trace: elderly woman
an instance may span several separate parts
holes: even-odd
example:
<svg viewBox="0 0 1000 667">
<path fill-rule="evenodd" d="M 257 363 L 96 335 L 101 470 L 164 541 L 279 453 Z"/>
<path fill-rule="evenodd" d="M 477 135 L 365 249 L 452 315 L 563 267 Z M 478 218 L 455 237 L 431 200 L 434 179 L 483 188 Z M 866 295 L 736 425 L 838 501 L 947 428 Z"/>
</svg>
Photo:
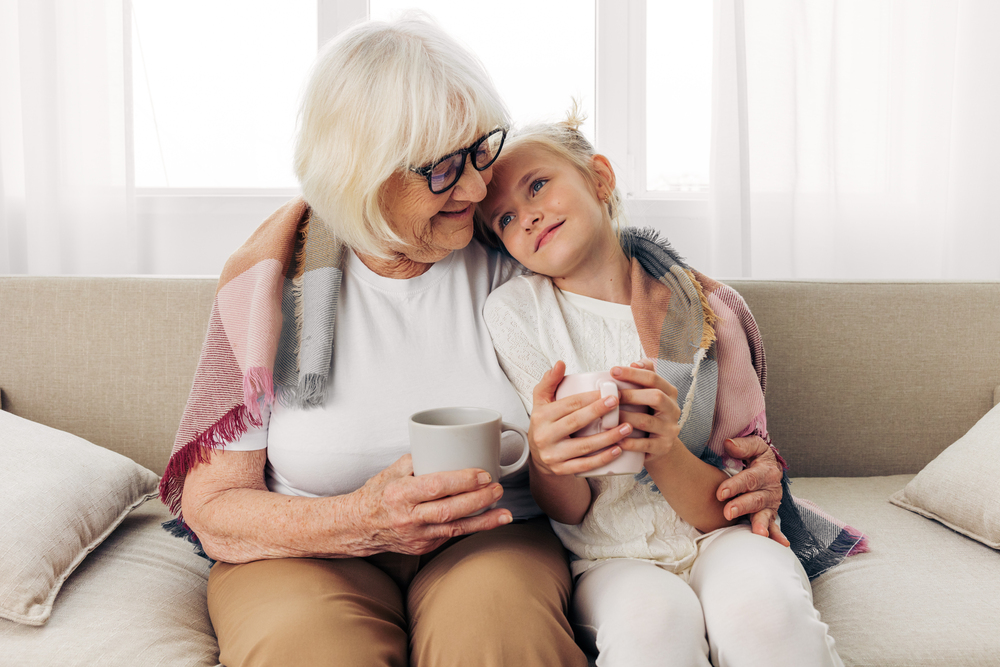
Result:
<svg viewBox="0 0 1000 667">
<path fill-rule="evenodd" d="M 407 417 L 421 409 L 453 405 L 488 406 L 525 429 L 529 418 L 498 364 L 481 313 L 488 293 L 518 270 L 510 261 L 472 241 L 474 204 L 483 198 L 509 122 L 504 106 L 479 61 L 425 19 L 409 17 L 392 24 L 362 23 L 330 42 L 317 61 L 304 101 L 295 163 L 305 199 L 291 202 L 265 222 L 227 264 L 221 277 L 205 347 L 160 495 L 180 516 L 176 524 L 213 559 L 207 602 L 226 666 L 269 665 L 586 665 L 566 617 L 571 584 L 564 551 L 532 499 L 523 475 L 501 484 L 479 469 L 414 476 L 408 450 Z M 767 446 L 758 439 L 739 443 L 756 464 L 719 490 L 735 497 L 735 514 L 754 513 L 758 532 L 767 533 L 780 497 L 780 470 Z M 598 401 L 591 408 L 594 418 L 612 409 Z M 608 462 L 609 453 L 592 456 L 594 468 Z"/>
</svg>

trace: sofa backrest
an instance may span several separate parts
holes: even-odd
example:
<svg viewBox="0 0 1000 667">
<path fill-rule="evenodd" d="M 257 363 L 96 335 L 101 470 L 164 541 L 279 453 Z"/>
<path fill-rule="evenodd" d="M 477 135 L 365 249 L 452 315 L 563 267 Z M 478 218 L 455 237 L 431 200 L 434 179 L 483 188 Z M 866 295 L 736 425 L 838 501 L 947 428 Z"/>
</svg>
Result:
<svg viewBox="0 0 1000 667">
<path fill-rule="evenodd" d="M 768 371 L 766 399 L 769 429 L 775 444 L 790 462 L 792 476 L 864 476 L 915 473 L 962 435 L 993 406 L 1000 379 L 1000 282 L 851 282 L 727 280 L 744 297 L 757 321 L 765 344 Z"/>
<path fill-rule="evenodd" d="M 190 387 L 207 327 L 217 278 L 103 277 L 6 277 L 0 277 L 0 388 L 3 410 L 75 434 L 92 442 L 124 454 L 160 475 L 164 470 Z"/>
<path fill-rule="evenodd" d="M 793 476 L 864 476 L 916 472 L 975 423 L 993 404 L 993 389 L 1000 384 L 1000 283 L 884 283 L 727 280 L 744 296 L 756 318 L 765 342 L 768 365 L 767 398 L 769 429 L 775 443 L 790 462 Z M 113 277 L 0 277 L 0 389 L 3 409 L 75 434 L 128 456 L 157 473 L 163 472 L 191 383 L 210 314 L 215 278 Z"/>
</svg>

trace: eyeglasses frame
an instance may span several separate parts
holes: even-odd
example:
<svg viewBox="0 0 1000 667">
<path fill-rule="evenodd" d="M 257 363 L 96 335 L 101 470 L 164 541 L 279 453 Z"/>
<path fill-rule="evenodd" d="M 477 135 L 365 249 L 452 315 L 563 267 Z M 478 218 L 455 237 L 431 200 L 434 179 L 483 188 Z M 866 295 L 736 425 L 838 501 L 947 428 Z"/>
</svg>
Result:
<svg viewBox="0 0 1000 667">
<path fill-rule="evenodd" d="M 443 194 L 456 185 L 463 174 L 468 155 L 480 146 L 482 142 L 498 132 L 502 132 L 500 143 L 493 157 L 488 164 L 482 167 L 477 166 L 474 158 L 471 162 L 473 167 L 478 171 L 482 172 L 489 168 L 497 159 L 503 147 L 508 129 L 504 127 L 499 127 L 489 132 L 478 139 L 469 146 L 444 156 L 429 166 L 419 167 L 410 167 L 410 171 L 425 177 L 430 191 L 434 194 Z M 462 166 L 457 170 L 455 179 L 445 187 L 439 190 L 435 191 L 432 184 L 432 175 L 434 168 L 443 162 L 460 154 L 462 155 Z"/>
</svg>

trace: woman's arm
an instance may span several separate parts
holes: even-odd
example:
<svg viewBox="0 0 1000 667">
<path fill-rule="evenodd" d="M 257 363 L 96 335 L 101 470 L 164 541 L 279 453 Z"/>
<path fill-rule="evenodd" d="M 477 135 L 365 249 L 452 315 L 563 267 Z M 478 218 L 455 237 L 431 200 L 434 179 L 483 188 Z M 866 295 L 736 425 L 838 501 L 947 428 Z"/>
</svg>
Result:
<svg viewBox="0 0 1000 667">
<path fill-rule="evenodd" d="M 452 537 L 497 527 L 511 522 L 511 512 L 501 509 L 490 510 L 478 516 L 462 518 L 497 501 L 503 489 L 482 470 L 472 469 L 414 477 L 408 453 L 374 477 L 355 492 L 338 496 L 315 498 L 282 495 L 268 491 L 264 482 L 266 450 L 248 451 L 213 451 L 208 462 L 195 465 L 187 474 L 181 499 L 184 519 L 199 538 L 209 557 L 232 564 L 272 558 L 295 557 L 345 558 L 390 551 L 411 554 L 428 553 Z"/>
</svg>

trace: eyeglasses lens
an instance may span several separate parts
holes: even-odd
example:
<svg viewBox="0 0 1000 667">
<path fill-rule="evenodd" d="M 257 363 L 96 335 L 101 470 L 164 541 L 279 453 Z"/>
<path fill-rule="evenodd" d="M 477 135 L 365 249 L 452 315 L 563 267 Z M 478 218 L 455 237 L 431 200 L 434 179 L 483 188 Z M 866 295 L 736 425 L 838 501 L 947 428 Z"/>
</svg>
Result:
<svg viewBox="0 0 1000 667">
<path fill-rule="evenodd" d="M 444 160 L 434 165 L 431 175 L 431 187 L 434 192 L 440 192 L 450 187 L 456 182 L 459 175 L 458 170 L 462 168 L 464 161 L 464 155 L 460 153 Z"/>
<path fill-rule="evenodd" d="M 474 155 L 475 165 L 478 170 L 484 170 L 494 161 L 497 156 L 503 141 L 504 136 L 501 131 L 495 131 L 489 135 L 476 147 Z"/>
<path fill-rule="evenodd" d="M 504 141 L 505 133 L 502 129 L 498 129 L 488 135 L 475 145 L 446 158 L 433 165 L 430 175 L 430 184 L 432 192 L 441 193 L 453 186 L 461 176 L 467 154 L 471 153 L 474 167 L 481 172 L 490 166 L 497 157 Z"/>
</svg>

